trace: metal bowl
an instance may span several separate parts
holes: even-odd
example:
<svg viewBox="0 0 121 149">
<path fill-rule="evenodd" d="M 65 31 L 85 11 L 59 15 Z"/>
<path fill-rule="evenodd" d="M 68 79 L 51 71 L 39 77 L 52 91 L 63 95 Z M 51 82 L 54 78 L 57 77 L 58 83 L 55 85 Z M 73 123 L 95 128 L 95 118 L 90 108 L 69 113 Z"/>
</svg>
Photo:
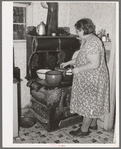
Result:
<svg viewBox="0 0 121 149">
<path fill-rule="evenodd" d="M 29 128 L 35 125 L 37 121 L 32 117 L 22 117 L 20 122 L 20 126 L 24 128 Z"/>
</svg>

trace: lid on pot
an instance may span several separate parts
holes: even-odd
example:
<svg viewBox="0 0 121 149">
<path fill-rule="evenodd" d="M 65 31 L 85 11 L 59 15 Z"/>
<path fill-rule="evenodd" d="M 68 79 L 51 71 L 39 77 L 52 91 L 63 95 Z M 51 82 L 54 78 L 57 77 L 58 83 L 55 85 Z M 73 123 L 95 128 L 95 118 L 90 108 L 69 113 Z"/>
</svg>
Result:
<svg viewBox="0 0 121 149">
<path fill-rule="evenodd" d="M 63 73 L 60 71 L 54 70 L 56 71 L 49 71 L 45 73 L 48 75 L 59 75 Z"/>
</svg>

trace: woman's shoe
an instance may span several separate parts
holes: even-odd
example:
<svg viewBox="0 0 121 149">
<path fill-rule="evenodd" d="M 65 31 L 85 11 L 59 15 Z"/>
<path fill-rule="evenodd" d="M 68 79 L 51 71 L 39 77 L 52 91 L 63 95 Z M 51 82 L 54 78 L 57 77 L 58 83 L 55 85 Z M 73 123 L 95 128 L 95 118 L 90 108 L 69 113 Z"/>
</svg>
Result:
<svg viewBox="0 0 121 149">
<path fill-rule="evenodd" d="M 80 128 L 74 131 L 70 131 L 69 134 L 76 136 L 79 134 L 81 129 Z"/>
<path fill-rule="evenodd" d="M 89 126 L 89 129 L 96 130 L 97 130 L 97 125 L 95 126 Z"/>
<path fill-rule="evenodd" d="M 68 133 L 74 136 L 85 136 L 89 135 L 90 131 L 84 132 L 83 133 L 80 127 L 79 129 L 78 129 L 75 131 L 71 131 Z"/>
</svg>

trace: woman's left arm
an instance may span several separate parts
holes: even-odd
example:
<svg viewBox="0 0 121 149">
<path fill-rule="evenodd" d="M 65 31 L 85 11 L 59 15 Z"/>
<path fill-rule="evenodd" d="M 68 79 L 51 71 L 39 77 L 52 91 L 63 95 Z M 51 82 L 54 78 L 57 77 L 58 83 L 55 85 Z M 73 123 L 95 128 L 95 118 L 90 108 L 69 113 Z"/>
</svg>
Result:
<svg viewBox="0 0 121 149">
<path fill-rule="evenodd" d="M 75 74 L 81 72 L 95 69 L 99 67 L 100 63 L 100 52 L 99 51 L 95 54 L 91 54 L 87 55 L 87 58 L 89 61 L 90 62 L 84 65 L 79 67 L 75 67 L 73 70 L 74 75 Z"/>
</svg>

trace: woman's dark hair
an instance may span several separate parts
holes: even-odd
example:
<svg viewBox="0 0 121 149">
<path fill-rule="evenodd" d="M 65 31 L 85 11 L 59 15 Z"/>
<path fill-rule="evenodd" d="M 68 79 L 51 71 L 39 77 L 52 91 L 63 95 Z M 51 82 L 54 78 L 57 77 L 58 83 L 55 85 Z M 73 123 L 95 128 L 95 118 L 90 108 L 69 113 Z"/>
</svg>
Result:
<svg viewBox="0 0 121 149">
<path fill-rule="evenodd" d="M 77 22 L 75 25 L 76 29 L 80 31 L 83 29 L 84 31 L 84 35 L 90 34 L 91 33 L 95 33 L 95 28 L 96 28 L 91 19 L 87 18 L 82 18 L 84 19 L 81 19 L 78 21 Z"/>
</svg>

